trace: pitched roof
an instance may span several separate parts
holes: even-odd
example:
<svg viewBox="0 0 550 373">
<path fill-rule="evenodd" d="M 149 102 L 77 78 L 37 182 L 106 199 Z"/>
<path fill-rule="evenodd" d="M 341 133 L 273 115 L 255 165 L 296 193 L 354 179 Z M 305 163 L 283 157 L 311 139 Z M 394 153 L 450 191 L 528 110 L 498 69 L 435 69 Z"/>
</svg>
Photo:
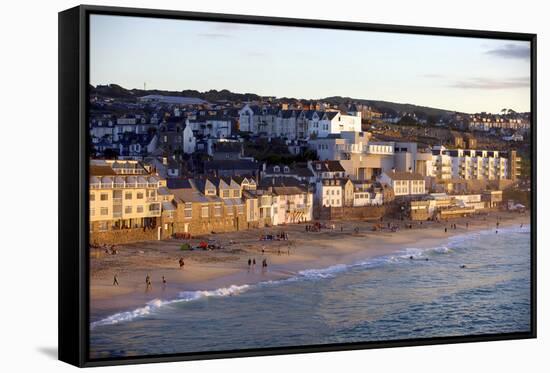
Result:
<svg viewBox="0 0 550 373">
<path fill-rule="evenodd" d="M 424 180 L 424 178 L 421 174 L 417 173 L 408 172 L 396 171 L 393 171 L 385 173 L 393 180 Z"/>
<path fill-rule="evenodd" d="M 207 161 L 204 165 L 205 169 L 210 170 L 220 169 L 223 170 L 247 170 L 254 171 L 259 169 L 259 164 L 256 162 L 248 160 L 214 160 L 212 161 Z"/>
<path fill-rule="evenodd" d="M 94 176 L 115 175 L 116 175 L 115 171 L 109 166 L 105 165 L 90 165 L 89 170 L 90 175 Z"/>
<path fill-rule="evenodd" d="M 345 170 L 339 161 L 331 160 L 328 160 L 324 161 L 314 161 L 312 162 L 312 166 L 315 171 L 330 172 L 345 172 Z M 320 170 L 318 170 L 317 165 L 320 165 Z"/>
<path fill-rule="evenodd" d="M 335 111 L 328 111 L 324 113 L 326 114 L 326 115 L 329 120 L 332 120 L 335 116 L 339 114 L 339 112 Z"/>
<path fill-rule="evenodd" d="M 290 195 L 303 194 L 307 192 L 304 188 L 296 186 L 286 186 L 278 187 L 280 186 L 276 186 L 274 187 L 273 188 L 273 193 L 277 195 Z"/>
</svg>

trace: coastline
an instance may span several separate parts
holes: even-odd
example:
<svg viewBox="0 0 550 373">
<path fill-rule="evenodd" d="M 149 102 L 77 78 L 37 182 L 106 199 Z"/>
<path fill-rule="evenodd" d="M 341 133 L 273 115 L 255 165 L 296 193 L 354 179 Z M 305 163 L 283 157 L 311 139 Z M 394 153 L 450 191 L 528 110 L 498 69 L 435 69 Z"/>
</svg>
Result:
<svg viewBox="0 0 550 373">
<path fill-rule="evenodd" d="M 386 219 L 382 224 L 399 224 L 401 228 L 396 232 L 371 230 L 377 222 L 344 221 L 335 223 L 337 229 L 318 232 L 305 232 L 305 224 L 301 224 L 210 235 L 189 241 L 172 240 L 143 242 L 118 246 L 118 254 L 110 255 L 95 251 L 91 251 L 90 318 L 92 323 L 117 313 L 130 312 L 144 306 L 153 301 L 167 301 L 178 298 L 181 292 L 207 291 L 252 285 L 262 282 L 282 280 L 296 276 L 302 271 L 324 269 L 337 265 L 347 265 L 398 252 L 407 248 L 427 248 L 441 246 L 451 237 L 496 228 L 497 216 L 502 228 L 522 224 L 530 224 L 529 214 L 494 211 L 488 214 L 469 218 L 454 219 L 447 222 L 415 222 Z M 190 242 L 195 244 L 204 239 L 213 239 L 223 245 L 225 249 L 210 251 L 180 251 L 181 243 Z M 259 235 L 284 231 L 289 235 L 289 241 L 259 241 Z M 145 277 L 148 273 L 151 277 L 153 285 L 151 290 L 145 290 Z M 247 265 L 248 258 L 256 258 L 256 267 Z M 260 264 L 265 257 L 268 263 L 267 269 L 263 270 Z M 116 272 L 120 286 L 113 286 L 113 277 Z M 180 270 L 178 260 L 182 256 L 186 265 Z M 162 275 L 167 279 L 167 285 L 162 285 Z M 413 228 L 404 228 L 409 224 L 413 224 Z M 456 223 L 457 229 L 449 228 Z"/>
</svg>

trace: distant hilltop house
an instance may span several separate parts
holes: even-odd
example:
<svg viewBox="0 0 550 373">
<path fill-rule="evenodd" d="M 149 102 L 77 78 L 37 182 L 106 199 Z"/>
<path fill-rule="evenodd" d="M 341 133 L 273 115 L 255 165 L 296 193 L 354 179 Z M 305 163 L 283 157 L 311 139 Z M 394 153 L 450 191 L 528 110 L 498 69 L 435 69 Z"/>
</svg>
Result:
<svg viewBox="0 0 550 373">
<path fill-rule="evenodd" d="M 176 152 L 182 152 L 186 154 L 191 154 L 195 151 L 196 145 L 196 138 L 190 126 L 183 122 L 182 118 L 178 117 L 166 117 L 158 127 L 158 132 L 157 136 L 158 140 L 158 147 L 162 148 L 170 153 Z"/>
<path fill-rule="evenodd" d="M 201 105 L 208 104 L 208 102 L 202 99 L 198 98 L 191 97 L 175 96 L 157 95 L 153 94 L 154 95 L 149 95 L 143 96 L 138 98 L 139 102 L 146 103 L 160 103 L 165 104 L 186 105 Z"/>
<path fill-rule="evenodd" d="M 186 123 L 192 128 L 193 132 L 196 136 L 220 138 L 226 138 L 231 136 L 233 120 L 231 118 L 218 115 L 212 115 L 208 116 L 197 116 L 191 119 L 187 119 Z"/>
<path fill-rule="evenodd" d="M 530 119 L 527 115 L 518 113 L 505 115 L 494 115 L 483 113 L 470 115 L 468 122 L 468 129 L 474 131 L 479 131 L 488 132 L 494 129 L 530 130 Z"/>
<path fill-rule="evenodd" d="M 239 112 L 239 127 L 241 132 L 249 132 L 255 135 L 270 137 L 279 137 L 286 138 L 290 140 L 302 139 L 312 137 L 324 137 L 344 131 L 350 131 L 361 132 L 361 112 L 355 111 L 344 114 L 337 110 L 324 111 L 316 110 L 289 109 L 287 110 L 270 107 L 262 107 L 255 105 L 246 104 Z"/>
</svg>

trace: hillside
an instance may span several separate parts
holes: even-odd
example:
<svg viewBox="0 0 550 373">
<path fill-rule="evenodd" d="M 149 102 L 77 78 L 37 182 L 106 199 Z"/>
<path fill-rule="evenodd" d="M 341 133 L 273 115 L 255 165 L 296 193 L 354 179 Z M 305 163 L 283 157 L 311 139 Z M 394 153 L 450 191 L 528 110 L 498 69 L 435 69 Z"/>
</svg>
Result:
<svg viewBox="0 0 550 373">
<path fill-rule="evenodd" d="M 241 102 L 259 100 L 262 96 L 252 93 L 238 93 L 232 92 L 226 89 L 201 92 L 196 90 L 171 91 L 154 89 L 150 90 L 134 89 L 128 90 L 116 84 L 100 85 L 96 87 L 90 86 L 90 95 L 94 95 L 120 99 L 127 101 L 134 101 L 139 97 L 149 95 L 159 95 L 189 97 L 199 98 L 210 102 L 223 101 Z M 385 101 L 361 99 L 337 96 L 322 98 L 321 101 L 329 102 L 333 104 L 342 104 L 352 102 L 368 105 L 383 113 L 395 114 L 401 112 L 415 113 L 424 116 L 434 116 L 439 117 L 448 115 L 454 113 L 453 111 L 410 104 L 397 103 Z M 277 98 L 282 101 L 293 101 L 297 99 L 284 98 Z"/>
</svg>

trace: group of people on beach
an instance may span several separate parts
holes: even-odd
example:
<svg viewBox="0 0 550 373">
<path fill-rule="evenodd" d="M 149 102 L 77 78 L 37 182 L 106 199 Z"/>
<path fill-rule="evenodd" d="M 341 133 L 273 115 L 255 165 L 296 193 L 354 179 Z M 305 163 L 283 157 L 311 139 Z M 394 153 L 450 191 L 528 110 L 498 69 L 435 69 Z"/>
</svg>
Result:
<svg viewBox="0 0 550 373">
<path fill-rule="evenodd" d="M 450 229 L 456 230 L 457 229 L 457 225 L 456 223 L 452 223 L 451 225 L 450 223 Z M 448 232 L 448 228 L 446 225 L 444 228 L 444 232 L 446 233 Z"/>
<path fill-rule="evenodd" d="M 248 261 L 248 266 L 250 270 L 250 267 L 255 267 L 256 263 L 256 259 L 254 258 L 249 258 Z M 265 257 L 262 261 L 262 268 L 266 268 L 267 266 L 267 260 Z"/>
<path fill-rule="evenodd" d="M 146 292 L 150 290 L 152 290 L 152 283 L 151 276 L 147 272 L 145 279 L 145 283 L 146 287 L 145 290 Z M 114 274 L 113 279 L 113 286 L 119 286 L 118 275 L 119 274 Z M 163 275 L 161 279 L 162 283 L 163 291 L 167 284 L 167 281 L 164 275 Z"/>
</svg>

